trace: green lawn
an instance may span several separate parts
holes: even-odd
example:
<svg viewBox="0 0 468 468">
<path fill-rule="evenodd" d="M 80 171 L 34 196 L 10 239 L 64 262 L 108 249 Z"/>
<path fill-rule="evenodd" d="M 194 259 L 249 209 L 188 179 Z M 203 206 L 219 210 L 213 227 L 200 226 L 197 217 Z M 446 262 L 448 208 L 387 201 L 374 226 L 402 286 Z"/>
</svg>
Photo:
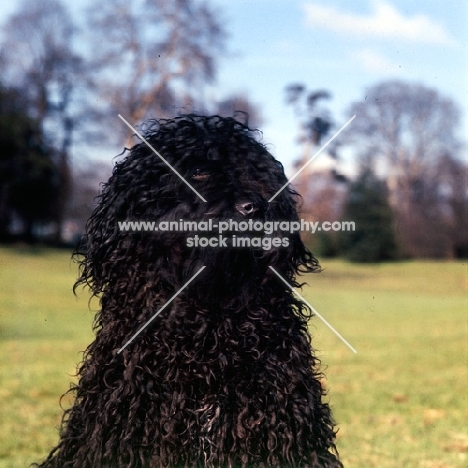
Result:
<svg viewBox="0 0 468 468">
<path fill-rule="evenodd" d="M 331 404 L 339 427 L 338 446 L 346 468 L 459 468 L 468 466 L 467 347 L 467 266 L 460 262 L 413 262 L 376 265 L 356 265 L 326 260 L 321 262 L 325 272 L 307 277 L 309 285 L 302 290 L 306 298 L 358 351 L 355 355 L 316 317 L 311 324 L 311 332 L 326 372 Z M 82 352 L 92 339 L 91 324 L 95 312 L 88 310 L 88 293 L 72 294 L 72 286 L 78 269 L 65 251 L 0 248 L 0 468 L 22 468 L 42 458 L 57 441 L 57 428 L 61 415 L 59 397 L 69 386 Z M 94 302 L 90 306 L 95 311 L 98 305 Z"/>
</svg>

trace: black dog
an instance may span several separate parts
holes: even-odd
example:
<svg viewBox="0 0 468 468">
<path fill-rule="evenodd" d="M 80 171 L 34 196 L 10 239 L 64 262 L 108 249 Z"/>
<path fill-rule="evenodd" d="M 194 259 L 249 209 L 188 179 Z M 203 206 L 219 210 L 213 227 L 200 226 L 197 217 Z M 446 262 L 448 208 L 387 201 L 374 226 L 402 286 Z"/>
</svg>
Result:
<svg viewBox="0 0 468 468">
<path fill-rule="evenodd" d="M 281 165 L 255 138 L 256 134 L 233 118 L 187 116 L 168 120 L 148 122 L 143 136 L 166 159 L 166 163 L 144 143 L 137 144 L 115 168 L 88 223 L 86 252 L 81 260 L 81 276 L 76 285 L 87 284 L 101 299 L 101 309 L 95 320 L 96 339 L 88 348 L 79 371 L 79 382 L 72 390 L 77 395 L 73 407 L 65 412 L 60 442 L 41 467 L 46 468 L 264 467 L 343 467 L 336 457 L 334 424 L 320 382 L 319 361 L 313 354 L 307 329 L 308 308 L 294 297 L 292 291 L 277 277 L 271 266 L 294 287 L 297 273 L 319 271 L 318 262 L 304 246 L 298 233 L 290 234 L 279 229 L 272 233 L 226 231 L 222 240 L 217 232 L 170 230 L 131 232 L 119 229 L 118 221 L 136 220 L 179 223 L 183 221 L 297 221 L 295 193 L 288 187 L 268 202 L 287 181 Z M 205 269 L 129 344 L 130 338 L 156 314 L 205 265 Z M 249 247 L 233 247 L 233 242 L 242 236 Z M 196 235 L 213 245 L 196 246 Z"/>
</svg>

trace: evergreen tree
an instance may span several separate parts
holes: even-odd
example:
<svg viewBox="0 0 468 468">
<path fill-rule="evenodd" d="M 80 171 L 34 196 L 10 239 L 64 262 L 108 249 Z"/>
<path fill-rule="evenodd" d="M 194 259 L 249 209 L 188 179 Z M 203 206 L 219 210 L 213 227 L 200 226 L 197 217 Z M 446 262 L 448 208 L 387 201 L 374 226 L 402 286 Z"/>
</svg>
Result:
<svg viewBox="0 0 468 468">
<path fill-rule="evenodd" d="M 58 170 L 53 158 L 53 151 L 44 141 L 39 122 L 28 115 L 26 110 L 27 104 L 23 97 L 24 90 L 3 87 L 0 83 L 0 241 L 8 240 L 12 235 L 10 231 L 12 219 L 20 220 L 23 232 L 14 234 L 29 243 L 34 240 L 36 230 L 42 225 L 54 219 L 54 209 L 58 194 Z"/>
<path fill-rule="evenodd" d="M 350 232 L 340 232 L 339 239 L 339 248 L 342 255 L 352 261 L 361 262 L 375 262 L 397 259 L 397 246 L 393 223 L 393 214 L 387 199 L 387 193 L 385 184 L 377 178 L 371 166 L 368 164 L 363 166 L 357 179 L 351 184 L 342 219 L 355 222 L 355 230 Z"/>
</svg>

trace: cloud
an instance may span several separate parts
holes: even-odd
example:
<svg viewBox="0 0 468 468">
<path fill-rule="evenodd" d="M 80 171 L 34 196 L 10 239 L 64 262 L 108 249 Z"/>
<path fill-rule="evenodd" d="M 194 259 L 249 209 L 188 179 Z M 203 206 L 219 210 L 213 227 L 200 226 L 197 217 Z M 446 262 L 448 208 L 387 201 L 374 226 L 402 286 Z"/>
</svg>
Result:
<svg viewBox="0 0 468 468">
<path fill-rule="evenodd" d="M 363 66 L 365 70 L 381 75 L 401 75 L 405 73 L 400 64 L 391 61 L 380 55 L 374 51 L 370 49 L 363 49 L 356 52 L 352 57 Z"/>
<path fill-rule="evenodd" d="M 312 27 L 317 27 L 361 38 L 403 39 L 411 42 L 428 43 L 450 46 L 456 45 L 456 41 L 444 27 L 426 15 L 418 14 L 411 17 L 406 17 L 391 4 L 383 0 L 375 0 L 371 3 L 373 7 L 371 14 L 356 14 L 343 12 L 333 7 L 325 6 L 315 3 L 304 3 L 307 24 Z"/>
</svg>

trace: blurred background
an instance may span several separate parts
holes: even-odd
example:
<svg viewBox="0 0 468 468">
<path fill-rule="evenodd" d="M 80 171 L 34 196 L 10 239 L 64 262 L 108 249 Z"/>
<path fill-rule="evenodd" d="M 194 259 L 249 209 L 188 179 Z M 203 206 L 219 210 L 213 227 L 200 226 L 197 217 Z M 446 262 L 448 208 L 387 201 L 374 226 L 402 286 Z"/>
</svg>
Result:
<svg viewBox="0 0 468 468">
<path fill-rule="evenodd" d="M 362 247 L 370 261 L 388 258 L 459 258 L 468 256 L 466 208 L 466 141 L 461 129 L 466 128 L 466 7 L 457 1 L 449 6 L 436 2 L 362 1 L 349 6 L 346 2 L 283 1 L 277 0 L 242 1 L 148 0 L 62 3 L 58 0 L 15 1 L 2 5 L 0 97 L 0 240 L 73 244 L 82 233 L 100 182 L 107 179 L 116 155 L 132 144 L 131 131 L 116 117 L 119 113 L 136 127 L 148 118 L 170 117 L 190 112 L 234 116 L 263 131 L 263 141 L 284 166 L 291 177 L 353 114 L 357 117 L 294 181 L 304 198 L 303 217 L 326 222 L 353 217 L 363 232 L 342 237 L 332 231 L 310 240 L 318 254 L 362 257 L 356 245 L 378 215 L 386 246 Z M 376 206 L 374 213 L 367 213 L 355 204 L 371 204 Z"/>
<path fill-rule="evenodd" d="M 2 348 L 2 422 L 8 435 L 0 445 L 0 468 L 23 466 L 46 454 L 55 441 L 61 412 L 57 397 L 65 391 L 79 357 L 75 354 L 92 339 L 86 294 L 77 302 L 70 293 L 77 269 L 68 261 L 93 207 L 93 201 L 123 149 L 137 142 L 117 114 L 138 128 L 147 118 L 165 118 L 189 113 L 230 115 L 262 131 L 262 143 L 282 162 L 289 177 L 314 157 L 292 184 L 302 195 L 301 217 L 310 221 L 355 221 L 355 232 L 322 231 L 304 238 L 324 266 L 324 274 L 309 281 L 310 300 L 359 351 L 354 357 L 315 323 L 316 347 L 326 351 L 327 374 L 341 429 L 339 445 L 349 466 L 448 468 L 465 466 L 468 450 L 466 392 L 466 367 L 460 357 L 466 346 L 466 261 L 468 257 L 467 114 L 467 67 L 466 56 L 468 7 L 465 2 L 382 0 L 254 0 L 113 0 L 68 2 L 57 0 L 13 0 L 0 4 L 0 344 Z M 354 120 L 334 139 L 336 132 L 355 114 Z"/>
</svg>

